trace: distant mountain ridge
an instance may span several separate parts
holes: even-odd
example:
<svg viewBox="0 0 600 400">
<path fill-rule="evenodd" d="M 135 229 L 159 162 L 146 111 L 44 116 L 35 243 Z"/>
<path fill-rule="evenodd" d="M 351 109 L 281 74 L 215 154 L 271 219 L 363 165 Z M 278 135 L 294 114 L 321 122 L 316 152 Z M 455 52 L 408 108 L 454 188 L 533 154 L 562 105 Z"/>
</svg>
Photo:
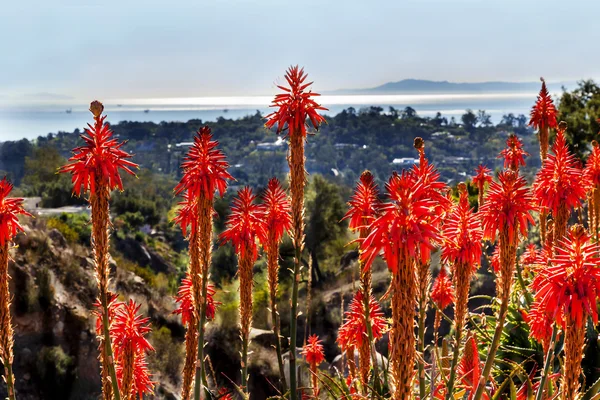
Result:
<svg viewBox="0 0 600 400">
<path fill-rule="evenodd" d="M 540 81 L 532 82 L 508 82 L 496 81 L 472 83 L 460 83 L 445 81 L 436 81 L 417 79 L 405 79 L 395 82 L 389 82 L 379 86 L 371 88 L 357 89 L 344 89 L 331 92 L 331 94 L 384 94 L 407 93 L 469 93 L 484 92 L 488 93 L 493 92 L 535 92 L 539 90 L 541 85 Z M 549 83 L 548 86 L 550 91 L 560 90 L 562 83 Z"/>
</svg>

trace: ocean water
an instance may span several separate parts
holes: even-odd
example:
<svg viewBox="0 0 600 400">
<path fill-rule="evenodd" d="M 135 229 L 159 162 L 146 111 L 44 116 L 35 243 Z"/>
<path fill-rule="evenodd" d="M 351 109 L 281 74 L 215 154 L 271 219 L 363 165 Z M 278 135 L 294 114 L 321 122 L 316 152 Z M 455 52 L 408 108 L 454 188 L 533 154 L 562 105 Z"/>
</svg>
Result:
<svg viewBox="0 0 600 400">
<path fill-rule="evenodd" d="M 455 117 L 458 121 L 466 109 L 485 110 L 492 116 L 492 122 L 499 122 L 502 116 L 507 113 L 526 114 L 535 101 L 537 93 L 464 93 L 462 94 L 429 94 L 320 96 L 320 103 L 329 109 L 325 114 L 334 115 L 349 107 L 354 107 L 357 111 L 364 107 L 380 106 L 387 110 L 391 106 L 400 110 L 408 106 L 412 107 L 422 116 L 432 116 L 439 112 L 448 119 Z M 200 119 L 207 122 L 213 121 L 220 117 L 229 118 L 237 118 L 256 113 L 257 109 L 264 115 L 270 112 L 269 104 L 272 100 L 272 96 L 249 96 L 241 97 L 166 98 L 109 100 L 105 102 L 105 112 L 108 116 L 108 121 L 114 123 L 122 121 L 185 122 L 191 119 Z M 0 108 L 0 141 L 17 140 L 24 138 L 32 139 L 61 131 L 71 132 L 77 128 L 82 129 L 92 119 L 85 103 L 74 104 L 50 104 L 7 106 Z"/>
</svg>

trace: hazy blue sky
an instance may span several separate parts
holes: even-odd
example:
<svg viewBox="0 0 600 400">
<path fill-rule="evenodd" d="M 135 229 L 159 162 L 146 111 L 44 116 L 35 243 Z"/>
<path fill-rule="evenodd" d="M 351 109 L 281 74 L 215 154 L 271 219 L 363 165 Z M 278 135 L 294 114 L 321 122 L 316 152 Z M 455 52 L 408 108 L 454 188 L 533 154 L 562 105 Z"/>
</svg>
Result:
<svg viewBox="0 0 600 400">
<path fill-rule="evenodd" d="M 456 0 L 387 0 L 303 1 L 269 0 L 265 1 L 189 0 L 138 1 L 128 0 L 5 1 L 0 10 L 0 97 L 6 99 L 26 99 L 42 92 L 80 98 L 103 98 L 271 94 L 287 66 L 298 63 L 305 66 L 317 90 L 375 86 L 384 82 L 410 78 L 459 81 L 507 80 L 532 82 L 542 75 L 550 81 L 565 81 L 600 76 L 599 27 L 600 1 Z"/>
</svg>

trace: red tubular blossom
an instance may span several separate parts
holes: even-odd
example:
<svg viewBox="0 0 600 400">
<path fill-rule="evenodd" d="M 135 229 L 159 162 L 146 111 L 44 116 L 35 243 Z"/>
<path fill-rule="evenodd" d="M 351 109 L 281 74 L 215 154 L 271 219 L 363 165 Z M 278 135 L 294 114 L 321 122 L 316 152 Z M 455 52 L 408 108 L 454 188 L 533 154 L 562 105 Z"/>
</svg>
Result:
<svg viewBox="0 0 600 400">
<path fill-rule="evenodd" d="M 442 259 L 452 264 L 456 264 L 467 265 L 471 267 L 471 273 L 474 273 L 479 265 L 482 253 L 482 240 L 483 234 L 480 221 L 478 217 L 470 206 L 468 199 L 468 195 L 466 188 L 460 192 L 459 202 L 452 210 L 443 227 L 444 238 L 442 252 Z"/>
<path fill-rule="evenodd" d="M 356 186 L 353 194 L 348 203 L 349 209 L 343 219 L 349 219 L 349 228 L 355 230 L 366 231 L 369 224 L 378 216 L 381 205 L 379 198 L 379 191 L 373 176 L 370 171 L 364 171 L 361 175 L 360 179 Z"/>
<path fill-rule="evenodd" d="M 23 207 L 23 198 L 10 198 L 8 197 L 14 186 L 4 177 L 0 182 L 0 246 L 4 246 L 8 242 L 12 240 L 19 231 L 23 231 L 23 227 L 19 224 L 18 215 L 32 216 Z"/>
<path fill-rule="evenodd" d="M 496 158 L 504 158 L 504 168 L 513 170 L 517 171 L 520 166 L 525 166 L 526 164 L 524 158 L 529 155 L 523 148 L 523 142 L 514 134 L 510 134 L 506 142 L 507 148 L 501 151 L 500 155 Z"/>
<path fill-rule="evenodd" d="M 589 183 L 592 187 L 600 187 L 600 148 L 596 141 L 592 141 L 592 151 L 588 157 L 585 167 L 583 171 L 585 181 Z"/>
<path fill-rule="evenodd" d="M 501 172 L 498 176 L 498 182 L 493 181 L 490 185 L 485 204 L 480 208 L 484 238 L 494 240 L 499 230 L 507 229 L 509 242 L 513 242 L 515 235 L 521 234 L 526 237 L 528 224 L 534 224 L 534 220 L 530 213 L 536 210 L 530 190 L 526 186 L 526 180 L 516 172 L 510 170 Z"/>
<path fill-rule="evenodd" d="M 535 129 L 555 128 L 557 125 L 557 111 L 550 95 L 548 91 L 544 80 L 542 78 L 542 86 L 536 102 L 531 111 L 529 124 Z"/>
<path fill-rule="evenodd" d="M 579 206 L 586 196 L 587 189 L 589 185 L 583 174 L 574 155 L 569 151 L 564 134 L 564 130 L 559 130 L 552 148 L 552 154 L 548 155 L 541 168 L 537 174 L 533 186 L 533 192 L 540 208 L 551 211 L 556 215 L 561 206 L 565 206 L 569 208 Z"/>
<path fill-rule="evenodd" d="M 345 314 L 345 321 L 338 331 L 338 343 L 341 349 L 345 351 L 352 347 L 359 348 L 368 337 L 367 328 L 365 317 L 364 305 L 365 303 L 363 291 L 358 291 L 349 306 L 349 310 Z M 388 328 L 388 324 L 379 304 L 374 297 L 370 296 L 369 301 L 369 321 L 371 325 L 373 338 L 375 340 L 381 338 Z"/>
<path fill-rule="evenodd" d="M 308 343 L 304 346 L 302 350 L 302 354 L 307 362 L 312 366 L 317 366 L 322 363 L 325 359 L 322 342 L 315 333 L 308 338 Z"/>
<path fill-rule="evenodd" d="M 552 315 L 549 315 L 544 305 L 537 301 L 531 305 L 529 312 L 524 314 L 524 319 L 529 326 L 529 336 L 543 345 L 545 351 L 550 342 L 555 321 Z"/>
<path fill-rule="evenodd" d="M 454 291 L 451 280 L 449 277 L 445 267 L 442 266 L 432 286 L 431 299 L 437 306 L 442 311 L 449 306 L 453 304 L 455 300 L 454 295 Z"/>
<path fill-rule="evenodd" d="M 314 93 L 308 89 L 312 82 L 305 83 L 307 76 L 301 68 L 297 66 L 289 68 L 285 75 L 289 88 L 282 86 L 277 87 L 285 92 L 277 95 L 270 106 L 278 109 L 267 116 L 265 126 L 269 129 L 276 125 L 278 133 L 288 129 L 288 134 L 300 133 L 305 138 L 307 134 L 307 118 L 314 128 L 318 129 L 321 123 L 325 122 L 324 117 L 319 114 L 318 110 L 328 110 L 320 105 L 312 98 L 320 95 L 318 93 Z"/>
<path fill-rule="evenodd" d="M 482 187 L 487 183 L 491 183 L 493 179 L 490 169 L 483 165 L 480 165 L 475 169 L 476 175 L 472 177 L 472 183 L 478 187 Z"/>
<path fill-rule="evenodd" d="M 115 357 L 117 364 L 117 376 L 122 390 L 129 393 L 124 393 L 125 398 L 143 397 L 145 393 L 151 394 L 154 384 L 151 380 L 146 361 L 146 352 L 155 351 L 145 337 L 151 330 L 149 323 L 149 318 L 142 317 L 139 313 L 141 306 L 131 300 L 117 308 L 110 330 L 110 335 L 115 348 Z"/>
<path fill-rule="evenodd" d="M 416 250 L 422 245 L 426 248 L 433 248 L 433 243 L 439 243 L 441 239 L 438 227 L 441 216 L 435 212 L 438 203 L 430 198 L 431 186 L 423 179 L 418 179 L 413 172 L 404 171 L 400 174 L 394 173 L 386 185 L 386 190 L 391 201 L 381 205 L 381 215 L 372 222 L 370 233 L 361 244 L 361 258 L 365 264 L 365 268 L 369 266 L 377 255 L 382 251 L 389 269 L 394 273 L 399 265 L 399 259 L 404 251 L 412 257 L 416 256 Z"/>
<path fill-rule="evenodd" d="M 238 192 L 238 196 L 232 201 L 231 212 L 227 221 L 227 229 L 219 235 L 222 243 L 231 241 L 238 255 L 243 254 L 247 248 L 251 249 L 255 260 L 257 256 L 257 240 L 261 243 L 265 243 L 267 239 L 266 213 L 264 205 L 255 203 L 256 198 L 250 187 L 245 187 Z"/>
<path fill-rule="evenodd" d="M 70 163 L 60 168 L 59 173 L 72 173 L 73 191 L 78 196 L 88 191 L 94 195 L 98 185 L 105 185 L 110 191 L 116 188 L 123 190 L 122 181 L 118 170 L 121 169 L 132 175 L 136 175 L 131 169 L 139 166 L 127 159 L 132 156 L 121 148 L 126 142 L 119 143 L 117 139 L 112 138 L 113 133 L 105 121 L 106 116 L 100 116 L 103 106 L 98 102 L 93 102 L 90 109 L 94 114 L 95 122 L 93 126 L 89 124 L 81 138 L 85 141 L 85 145 L 73 149 L 73 156 L 69 159 Z"/>
<path fill-rule="evenodd" d="M 207 125 L 198 131 L 194 138 L 194 143 L 190 148 L 181 166 L 183 170 L 183 176 L 178 184 L 174 189 L 176 194 L 180 194 L 188 190 L 190 197 L 198 197 L 202 194 L 212 200 L 216 190 L 222 197 L 226 189 L 228 180 L 233 180 L 233 178 L 227 171 L 229 165 L 223 152 L 217 148 L 218 142 L 212 140 L 212 135 L 211 130 Z"/>
<path fill-rule="evenodd" d="M 548 265 L 541 269 L 534 279 L 532 286 L 536 291 L 536 300 L 540 302 L 540 307 L 564 328 L 567 315 L 575 324 L 578 328 L 583 327 L 588 317 L 592 317 L 595 325 L 598 321 L 597 301 L 600 296 L 600 269 L 598 265 L 600 261 L 600 246 L 592 241 L 581 225 L 575 225 L 555 249 L 556 254 Z"/>
<path fill-rule="evenodd" d="M 475 393 L 475 389 L 479 383 L 482 372 L 481 363 L 479 355 L 477 342 L 474 335 L 470 334 L 466 341 L 463 356 L 457 368 L 458 376 L 460 377 L 461 387 L 465 388 L 469 393 L 467 399 L 472 400 Z M 487 395 L 483 395 L 487 400 Z"/>
<path fill-rule="evenodd" d="M 291 229 L 291 214 L 290 216 L 291 207 L 289 199 L 281 186 L 280 182 L 275 178 L 271 178 L 262 196 L 262 200 L 264 207 L 264 211 L 266 214 L 266 229 L 273 241 L 278 244 L 285 232 Z"/>
<path fill-rule="evenodd" d="M 188 274 L 182 281 L 175 300 L 179 305 L 177 309 L 172 313 L 181 315 L 183 325 L 186 326 L 192 321 L 194 321 L 193 283 Z M 208 282 L 207 287 L 206 319 L 210 321 L 214 319 L 217 306 L 221 304 L 213 299 L 216 292 L 214 286 Z"/>
</svg>

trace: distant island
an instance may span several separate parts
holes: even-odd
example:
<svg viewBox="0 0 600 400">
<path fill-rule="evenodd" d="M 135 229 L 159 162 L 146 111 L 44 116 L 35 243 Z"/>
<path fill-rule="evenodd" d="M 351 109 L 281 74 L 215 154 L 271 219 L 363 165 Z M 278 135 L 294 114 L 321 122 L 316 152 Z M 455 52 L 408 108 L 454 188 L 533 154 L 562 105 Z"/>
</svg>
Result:
<svg viewBox="0 0 600 400">
<path fill-rule="evenodd" d="M 343 89 L 330 92 L 327 94 L 384 94 L 415 93 L 475 93 L 479 92 L 486 93 L 511 92 L 535 92 L 539 90 L 540 85 L 540 81 L 530 82 L 503 82 L 499 81 L 472 83 L 460 83 L 445 81 L 436 81 L 417 79 L 405 79 L 395 82 L 389 82 L 379 86 L 371 88 L 355 89 Z M 548 83 L 549 91 L 560 91 L 562 86 L 571 86 L 571 83 Z"/>
</svg>

